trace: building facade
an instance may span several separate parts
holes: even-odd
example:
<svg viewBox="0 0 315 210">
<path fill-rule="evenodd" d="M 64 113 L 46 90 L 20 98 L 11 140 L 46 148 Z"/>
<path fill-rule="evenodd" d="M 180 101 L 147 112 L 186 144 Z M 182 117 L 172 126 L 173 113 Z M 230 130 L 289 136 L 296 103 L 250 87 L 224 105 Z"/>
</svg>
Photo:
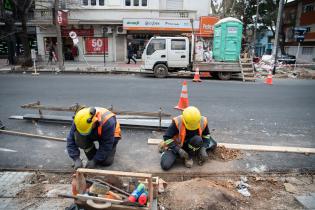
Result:
<svg viewBox="0 0 315 210">
<path fill-rule="evenodd" d="M 61 28 L 62 34 L 64 56 L 65 60 L 73 59 L 78 60 L 97 61 L 103 61 L 105 56 L 105 61 L 125 61 L 127 56 L 127 44 L 131 41 L 134 51 L 135 57 L 140 59 L 146 43 L 152 36 L 161 35 L 169 35 L 174 36 L 191 31 L 190 19 L 193 19 L 193 27 L 199 31 L 199 18 L 203 16 L 209 16 L 210 4 L 208 0 L 198 0 L 198 2 L 191 0 L 68 0 L 60 6 L 68 15 L 68 25 Z M 56 44 L 56 32 L 55 28 L 52 24 L 52 10 L 46 8 L 52 8 L 53 2 L 49 3 L 42 3 L 39 1 L 36 5 L 35 13 L 38 50 L 38 54 L 42 59 L 47 60 L 49 47 Z M 72 40 L 69 36 L 70 31 L 76 32 L 79 41 L 78 48 L 78 57 L 74 58 L 71 55 L 73 44 Z"/>
<path fill-rule="evenodd" d="M 297 55 L 298 48 L 298 44 L 295 39 L 293 29 L 296 27 L 301 27 L 306 28 L 307 32 L 306 31 L 304 42 L 302 42 L 298 52 L 297 61 L 300 62 L 315 62 L 315 0 L 297 0 L 292 2 L 288 3 L 284 6 L 283 22 L 283 26 L 285 34 L 285 51 L 289 54 L 293 55 Z"/>
</svg>

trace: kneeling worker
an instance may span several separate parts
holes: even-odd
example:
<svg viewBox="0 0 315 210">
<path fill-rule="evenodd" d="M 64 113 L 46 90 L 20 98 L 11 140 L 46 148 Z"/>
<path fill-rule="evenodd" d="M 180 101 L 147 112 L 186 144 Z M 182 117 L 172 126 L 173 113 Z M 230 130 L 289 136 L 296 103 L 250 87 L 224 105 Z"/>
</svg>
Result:
<svg viewBox="0 0 315 210">
<path fill-rule="evenodd" d="M 84 108 L 77 112 L 74 118 L 72 126 L 69 134 L 67 138 L 67 150 L 70 158 L 72 158 L 74 162 L 74 167 L 75 169 L 79 168 L 83 166 L 80 157 L 80 152 L 79 148 L 83 149 L 88 160 L 88 161 L 85 167 L 88 168 L 93 168 L 97 165 L 108 166 L 112 164 L 114 160 L 114 156 L 116 151 L 116 147 L 119 139 L 121 139 L 121 134 L 120 125 L 116 119 L 116 116 L 110 111 L 104 108 L 96 107 L 92 107 L 88 108 Z M 99 145 L 97 150 L 93 141 L 97 141 Z"/>
<path fill-rule="evenodd" d="M 184 159 L 186 167 L 191 168 L 193 164 L 192 156 L 197 156 L 200 165 L 208 159 L 208 155 L 207 151 L 211 151 L 215 149 L 218 144 L 211 138 L 206 117 L 200 115 L 200 111 L 195 107 L 191 106 L 186 108 L 180 116 L 173 118 L 171 125 L 168 128 L 164 136 L 163 137 L 165 142 L 161 142 L 160 147 L 160 152 L 164 151 L 161 156 L 161 165 L 162 169 L 167 170 L 171 168 L 174 164 L 177 157 Z"/>
</svg>

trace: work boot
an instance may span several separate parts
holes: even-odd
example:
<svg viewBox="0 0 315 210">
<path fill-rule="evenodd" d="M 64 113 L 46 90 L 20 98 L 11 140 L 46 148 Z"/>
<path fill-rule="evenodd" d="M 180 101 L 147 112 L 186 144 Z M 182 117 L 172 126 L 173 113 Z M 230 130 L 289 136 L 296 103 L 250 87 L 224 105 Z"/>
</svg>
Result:
<svg viewBox="0 0 315 210">
<path fill-rule="evenodd" d="M 209 157 L 205 147 L 201 147 L 198 152 L 199 165 L 201 165 L 206 161 L 210 158 Z"/>
<path fill-rule="evenodd" d="M 191 158 L 189 159 L 185 159 L 185 165 L 187 168 L 191 168 L 193 165 L 193 159 Z"/>
</svg>

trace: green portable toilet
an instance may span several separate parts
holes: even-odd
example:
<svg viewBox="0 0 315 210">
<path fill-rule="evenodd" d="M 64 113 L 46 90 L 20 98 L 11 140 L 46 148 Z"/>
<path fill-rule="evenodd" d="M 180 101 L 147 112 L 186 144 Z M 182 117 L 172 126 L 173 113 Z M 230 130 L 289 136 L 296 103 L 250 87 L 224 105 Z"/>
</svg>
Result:
<svg viewBox="0 0 315 210">
<path fill-rule="evenodd" d="M 235 18 L 229 17 L 227 18 L 222 19 L 215 24 L 214 28 L 213 51 L 213 57 L 215 61 L 220 61 L 235 62 L 239 60 L 240 51 L 241 49 L 242 35 L 242 31 L 243 25 L 241 21 Z"/>
</svg>

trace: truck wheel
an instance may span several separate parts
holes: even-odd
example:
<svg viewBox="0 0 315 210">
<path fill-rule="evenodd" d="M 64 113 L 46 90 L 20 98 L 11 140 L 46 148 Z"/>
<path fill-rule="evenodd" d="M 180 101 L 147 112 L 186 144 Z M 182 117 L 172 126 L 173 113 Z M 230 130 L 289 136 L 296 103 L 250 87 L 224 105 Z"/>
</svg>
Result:
<svg viewBox="0 0 315 210">
<path fill-rule="evenodd" d="M 230 80 L 231 76 L 231 73 L 229 72 L 218 72 L 218 76 L 220 80 Z"/>
<path fill-rule="evenodd" d="M 154 73 L 155 77 L 159 78 L 163 78 L 167 77 L 168 73 L 168 69 L 166 65 L 162 64 L 157 64 L 154 68 Z"/>
</svg>

